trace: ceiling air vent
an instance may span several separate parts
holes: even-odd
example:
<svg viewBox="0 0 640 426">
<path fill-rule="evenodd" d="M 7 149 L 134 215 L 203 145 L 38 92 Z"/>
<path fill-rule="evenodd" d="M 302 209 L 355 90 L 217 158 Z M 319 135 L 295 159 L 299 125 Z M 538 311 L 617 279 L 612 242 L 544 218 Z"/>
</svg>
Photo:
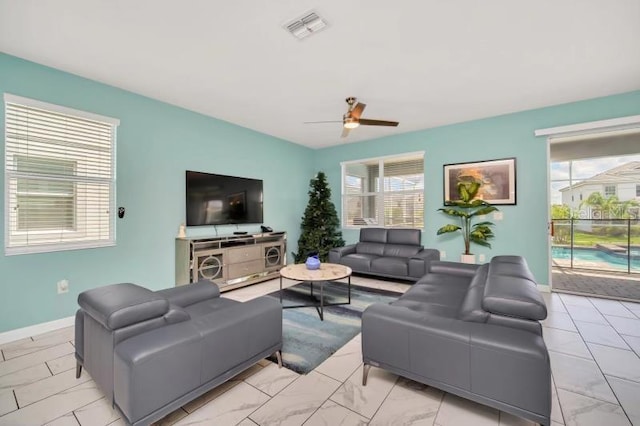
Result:
<svg viewBox="0 0 640 426">
<path fill-rule="evenodd" d="M 314 12 L 310 12 L 297 19 L 296 19 L 285 25 L 285 28 L 295 37 L 300 40 L 301 40 L 327 27 L 327 23 Z"/>
</svg>

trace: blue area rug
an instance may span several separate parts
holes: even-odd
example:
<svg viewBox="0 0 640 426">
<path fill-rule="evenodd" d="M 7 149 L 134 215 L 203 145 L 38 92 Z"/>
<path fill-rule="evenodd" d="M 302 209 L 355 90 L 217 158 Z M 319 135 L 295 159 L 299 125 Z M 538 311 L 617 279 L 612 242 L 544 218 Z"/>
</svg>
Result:
<svg viewBox="0 0 640 426">
<path fill-rule="evenodd" d="M 362 313 L 366 307 L 374 303 L 387 303 L 395 300 L 399 297 L 400 293 L 353 285 L 351 285 L 351 304 L 345 305 L 324 307 L 324 321 L 320 320 L 318 313 L 314 307 L 283 309 L 283 362 L 284 366 L 301 374 L 306 374 L 311 371 L 359 333 L 361 329 L 361 319 Z M 311 303 L 309 283 L 305 282 L 285 289 L 283 293 L 283 306 Z M 336 303 L 347 301 L 347 284 L 341 282 L 324 284 L 324 303 Z M 319 284 L 314 284 L 314 294 L 317 300 L 319 293 Z M 279 290 L 267 295 L 279 300 Z"/>
</svg>

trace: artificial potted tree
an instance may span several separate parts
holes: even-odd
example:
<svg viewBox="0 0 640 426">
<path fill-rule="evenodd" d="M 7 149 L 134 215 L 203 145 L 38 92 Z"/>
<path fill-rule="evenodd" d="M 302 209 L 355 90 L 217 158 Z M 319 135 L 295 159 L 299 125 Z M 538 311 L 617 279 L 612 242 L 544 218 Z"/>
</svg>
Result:
<svg viewBox="0 0 640 426">
<path fill-rule="evenodd" d="M 471 253 L 470 248 L 471 243 L 491 248 L 491 244 L 487 241 L 495 237 L 491 228 L 494 224 L 488 221 L 484 221 L 473 224 L 473 219 L 477 217 L 486 215 L 499 209 L 484 200 L 475 198 L 481 186 L 481 182 L 475 179 L 465 179 L 457 182 L 457 187 L 460 199 L 456 200 L 446 200 L 446 206 L 438 210 L 451 217 L 457 218 L 459 224 L 450 224 L 443 226 L 437 231 L 437 235 L 461 231 L 464 241 L 464 252 L 461 256 L 461 261 L 465 263 L 475 263 L 475 255 Z"/>
<path fill-rule="evenodd" d="M 340 230 L 340 223 L 335 206 L 331 200 L 331 191 L 324 172 L 318 172 L 315 178 L 310 180 L 309 201 L 302 219 L 301 228 L 301 234 L 298 241 L 298 253 L 293 253 L 295 263 L 305 262 L 308 256 L 316 255 L 320 261 L 324 262 L 328 261 L 328 253 L 332 248 L 344 246 L 345 242 L 342 238 L 342 234 Z"/>
</svg>

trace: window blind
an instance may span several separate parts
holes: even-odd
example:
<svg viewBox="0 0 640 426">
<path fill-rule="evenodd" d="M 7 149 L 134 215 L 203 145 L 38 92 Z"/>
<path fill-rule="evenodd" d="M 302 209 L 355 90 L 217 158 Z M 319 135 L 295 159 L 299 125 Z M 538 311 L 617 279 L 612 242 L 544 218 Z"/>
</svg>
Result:
<svg viewBox="0 0 640 426">
<path fill-rule="evenodd" d="M 343 163 L 343 190 L 342 194 L 343 216 L 343 226 L 359 227 L 364 226 L 409 227 L 420 228 L 424 227 L 424 153 L 415 153 L 394 157 L 387 157 Z"/>
<path fill-rule="evenodd" d="M 6 183 L 5 222 L 5 254 L 17 254 L 104 246 L 115 244 L 114 219 L 115 161 L 115 133 L 118 121 L 113 119 L 10 95 L 5 95 L 5 179 Z"/>
</svg>

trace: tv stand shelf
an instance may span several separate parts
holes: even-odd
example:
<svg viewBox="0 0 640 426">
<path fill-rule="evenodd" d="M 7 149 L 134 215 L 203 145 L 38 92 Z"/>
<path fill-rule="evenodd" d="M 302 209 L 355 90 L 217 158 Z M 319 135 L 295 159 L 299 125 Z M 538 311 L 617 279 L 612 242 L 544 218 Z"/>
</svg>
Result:
<svg viewBox="0 0 640 426">
<path fill-rule="evenodd" d="M 176 238 L 175 244 L 176 268 L 176 285 L 183 285 L 203 280 L 209 280 L 217 284 L 222 292 L 278 277 L 279 270 L 286 265 L 286 232 L 271 232 L 265 233 L 238 235 L 229 235 L 210 237 L 192 237 Z"/>
</svg>

